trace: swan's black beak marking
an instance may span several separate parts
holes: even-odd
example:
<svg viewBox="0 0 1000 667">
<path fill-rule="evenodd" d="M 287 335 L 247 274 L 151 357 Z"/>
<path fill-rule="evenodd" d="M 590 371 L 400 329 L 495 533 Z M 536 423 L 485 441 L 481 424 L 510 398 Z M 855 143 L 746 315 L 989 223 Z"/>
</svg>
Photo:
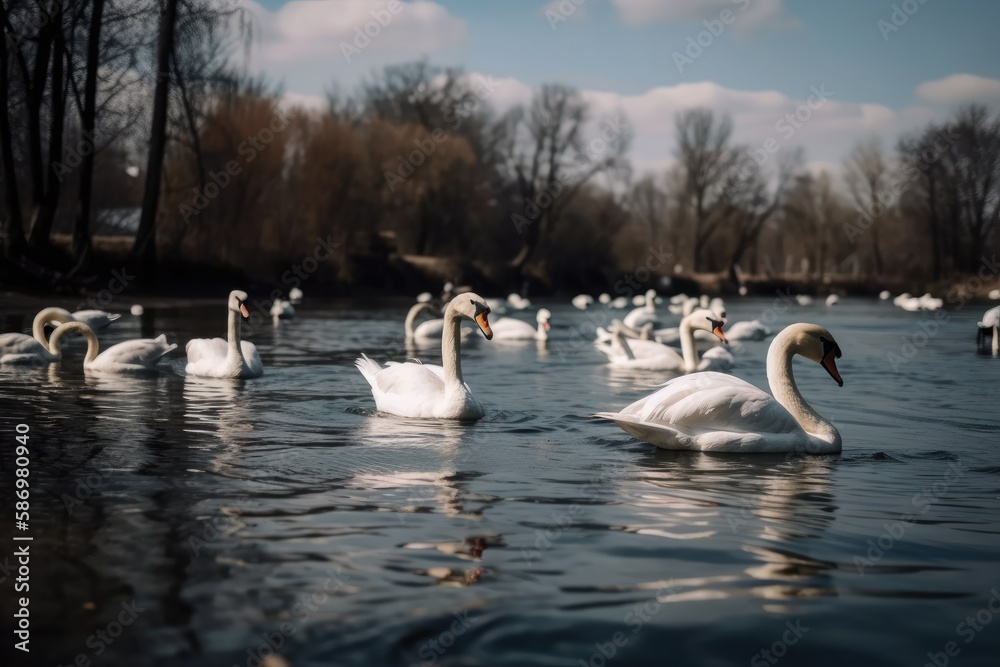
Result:
<svg viewBox="0 0 1000 667">
<path fill-rule="evenodd" d="M 476 304 L 476 313 L 474 318 L 487 340 L 491 340 L 493 336 L 493 333 L 488 320 L 488 315 L 492 312 L 490 308 L 481 304 Z"/>
<path fill-rule="evenodd" d="M 823 353 L 821 365 L 839 385 L 840 387 L 844 386 L 844 382 L 836 365 L 835 359 L 840 358 L 842 354 L 838 344 L 834 341 L 829 340 L 822 336 L 820 339 L 823 345 Z"/>
<path fill-rule="evenodd" d="M 715 320 L 707 316 L 707 318 L 712 327 L 712 333 L 718 337 L 723 343 L 728 345 L 728 341 L 723 331 L 724 321 Z"/>
</svg>

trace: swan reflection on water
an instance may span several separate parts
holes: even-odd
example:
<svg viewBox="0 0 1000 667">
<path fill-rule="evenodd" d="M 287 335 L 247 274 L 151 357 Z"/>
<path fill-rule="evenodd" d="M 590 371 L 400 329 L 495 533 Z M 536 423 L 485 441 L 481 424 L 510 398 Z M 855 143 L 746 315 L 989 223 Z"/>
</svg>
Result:
<svg viewBox="0 0 1000 667">
<path fill-rule="evenodd" d="M 628 489 L 617 492 L 622 496 L 630 495 L 629 502 L 640 520 L 625 527 L 626 531 L 671 540 L 720 539 L 730 537 L 761 562 L 744 570 L 744 574 L 761 583 L 749 590 L 753 596 L 771 600 L 836 595 L 827 572 L 837 565 L 811 558 L 795 547 L 798 541 L 821 539 L 834 520 L 836 506 L 830 482 L 835 457 L 756 455 L 749 457 L 716 456 L 699 453 L 670 453 L 657 451 L 637 461 L 636 470 L 646 490 L 635 493 L 634 480 Z"/>
</svg>

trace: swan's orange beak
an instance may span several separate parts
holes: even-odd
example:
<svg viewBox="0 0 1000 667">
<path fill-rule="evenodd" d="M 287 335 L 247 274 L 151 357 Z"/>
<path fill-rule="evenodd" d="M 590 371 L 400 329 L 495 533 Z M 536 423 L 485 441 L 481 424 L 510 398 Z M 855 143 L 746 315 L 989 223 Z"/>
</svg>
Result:
<svg viewBox="0 0 1000 667">
<path fill-rule="evenodd" d="M 487 340 L 492 340 L 493 334 L 488 320 L 489 308 L 476 314 L 475 321 L 482 331 Z"/>
<path fill-rule="evenodd" d="M 836 349 L 832 349 L 822 358 L 821 365 L 839 385 L 841 387 L 845 384 L 836 365 L 835 358 Z"/>
<path fill-rule="evenodd" d="M 246 319 L 248 319 L 250 315 L 249 312 L 244 303 L 240 302 L 240 311 L 242 316 Z"/>
<path fill-rule="evenodd" d="M 728 340 L 723 331 L 723 327 L 726 321 L 713 320 L 712 318 L 708 318 L 712 325 L 712 333 L 720 339 L 724 344 L 728 345 Z"/>
<path fill-rule="evenodd" d="M 543 322 L 543 327 L 546 332 L 550 331 L 550 325 L 548 321 L 544 321 L 546 322 Z"/>
</svg>

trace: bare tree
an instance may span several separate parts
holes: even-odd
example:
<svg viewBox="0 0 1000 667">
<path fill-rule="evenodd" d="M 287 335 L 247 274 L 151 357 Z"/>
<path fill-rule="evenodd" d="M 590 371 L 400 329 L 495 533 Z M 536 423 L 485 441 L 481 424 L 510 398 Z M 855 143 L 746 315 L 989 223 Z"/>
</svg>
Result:
<svg viewBox="0 0 1000 667">
<path fill-rule="evenodd" d="M 710 238 L 724 221 L 727 208 L 725 192 L 727 175 L 739 163 L 729 144 L 732 132 L 732 123 L 728 116 L 717 119 L 711 110 L 704 108 L 695 108 L 678 114 L 675 120 L 677 136 L 677 156 L 685 171 L 685 198 L 693 213 L 694 239 L 693 249 L 695 270 L 702 270 L 705 265 L 705 248 Z"/>
<path fill-rule="evenodd" d="M 887 196 L 891 173 L 883 153 L 880 142 L 876 137 L 859 144 L 853 148 L 845 162 L 844 178 L 850 193 L 858 209 L 869 216 L 871 221 L 868 230 L 871 241 L 871 251 L 876 276 L 883 274 L 883 264 L 879 239 L 880 220 L 892 202 L 884 201 Z"/>
<path fill-rule="evenodd" d="M 611 138 L 603 142 L 603 150 L 590 150 L 585 146 L 583 134 L 589 115 L 589 106 L 576 90 L 558 85 L 546 84 L 537 92 L 527 110 L 519 107 L 510 112 L 505 120 L 509 129 L 507 153 L 509 173 L 513 174 L 524 213 L 515 213 L 512 219 L 522 239 L 521 249 L 510 265 L 521 272 L 551 232 L 566 207 L 585 184 L 596 174 L 622 165 L 630 138 L 629 127 L 619 119 L 611 121 Z"/>
<path fill-rule="evenodd" d="M 961 205 L 961 217 L 968 243 L 962 265 L 966 271 L 973 272 L 977 270 L 988 241 L 1000 221 L 1000 118 L 990 115 L 986 108 L 979 105 L 971 105 L 960 110 L 953 124 L 957 139 L 950 164 Z"/>
<path fill-rule="evenodd" d="M 651 241 L 654 246 L 659 247 L 662 242 L 662 236 L 668 223 L 669 201 L 669 195 L 665 186 L 658 183 L 658 179 L 650 174 L 635 184 L 630 193 L 629 200 L 629 209 L 635 217 L 650 228 Z"/>
</svg>

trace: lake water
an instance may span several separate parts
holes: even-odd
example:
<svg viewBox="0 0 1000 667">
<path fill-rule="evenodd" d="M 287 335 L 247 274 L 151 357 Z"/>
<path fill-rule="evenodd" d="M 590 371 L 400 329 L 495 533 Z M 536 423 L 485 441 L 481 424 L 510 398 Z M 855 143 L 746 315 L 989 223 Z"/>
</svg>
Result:
<svg viewBox="0 0 1000 667">
<path fill-rule="evenodd" d="M 795 362 L 801 392 L 843 433 L 844 454 L 806 459 L 663 452 L 587 415 L 628 405 L 667 376 L 613 372 L 581 336 L 601 316 L 553 303 L 553 339 L 547 348 L 477 340 L 463 349 L 465 378 L 489 414 L 472 426 L 381 417 L 353 361 L 362 350 L 378 361 L 416 356 L 438 362 L 439 349 L 411 352 L 400 347 L 405 301 L 373 306 L 307 301 L 290 324 L 257 326 L 248 337 L 258 345 L 267 370 L 260 380 L 232 382 L 185 379 L 183 354 L 175 352 L 158 377 L 130 379 L 83 374 L 81 340 L 70 345 L 62 362 L 40 369 L 0 369 L 0 446 L 5 506 L 12 505 L 15 424 L 30 425 L 31 654 L 3 664 L 67 665 L 81 656 L 96 665 L 257 666 L 275 647 L 292 666 L 349 665 L 910 665 L 1000 665 L 1000 457 L 998 427 L 1000 360 L 975 352 L 975 324 L 986 305 L 951 311 L 933 337 L 920 334 L 935 315 L 903 312 L 890 304 L 854 299 L 775 312 L 770 299 L 730 299 L 730 321 L 773 316 L 772 329 L 801 320 L 828 326 L 843 349 L 841 389 L 815 363 Z M 209 305 L 148 309 L 143 319 L 126 315 L 102 336 L 102 344 L 165 332 L 172 342 L 225 334 L 226 310 L 223 299 Z M 734 374 L 764 388 L 766 341 L 737 348 Z M 4 332 L 28 327 L 36 305 L 0 309 Z M 4 570 L 4 653 L 12 656 L 10 576 Z M 13 519 L 2 520 L 0 561 L 13 558 Z"/>
</svg>

